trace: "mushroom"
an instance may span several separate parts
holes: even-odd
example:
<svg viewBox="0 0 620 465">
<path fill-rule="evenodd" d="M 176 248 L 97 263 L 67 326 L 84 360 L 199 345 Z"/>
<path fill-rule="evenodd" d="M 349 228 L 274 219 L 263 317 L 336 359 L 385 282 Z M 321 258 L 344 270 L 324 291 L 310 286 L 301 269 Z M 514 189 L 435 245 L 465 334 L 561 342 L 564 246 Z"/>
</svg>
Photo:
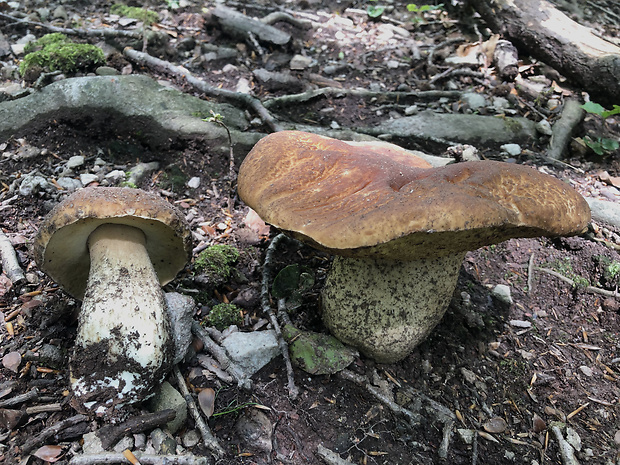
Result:
<svg viewBox="0 0 620 465">
<path fill-rule="evenodd" d="M 33 253 L 38 266 L 75 298 L 83 301 L 78 320 L 78 327 L 74 350 L 70 362 L 71 387 L 79 402 L 89 408 L 107 407 L 140 401 L 149 396 L 154 386 L 163 380 L 169 369 L 174 351 L 168 312 L 161 286 L 171 281 L 185 265 L 191 255 L 191 235 L 184 216 L 166 201 L 151 193 L 131 188 L 100 187 L 79 190 L 54 207 L 41 224 L 33 244 Z"/>
<path fill-rule="evenodd" d="M 307 244 L 335 255 L 321 297 L 322 316 L 325 324 L 336 337 L 379 362 L 393 362 L 403 359 L 423 340 L 442 318 L 453 294 L 462 261 L 467 251 L 515 237 L 562 236 L 583 233 L 590 219 L 590 211 L 583 197 L 560 180 L 526 166 L 490 161 L 465 162 L 434 168 L 397 146 L 349 143 L 304 132 L 284 131 L 267 136 L 258 142 L 241 164 L 238 180 L 238 192 L 241 199 L 268 223 Z"/>
</svg>

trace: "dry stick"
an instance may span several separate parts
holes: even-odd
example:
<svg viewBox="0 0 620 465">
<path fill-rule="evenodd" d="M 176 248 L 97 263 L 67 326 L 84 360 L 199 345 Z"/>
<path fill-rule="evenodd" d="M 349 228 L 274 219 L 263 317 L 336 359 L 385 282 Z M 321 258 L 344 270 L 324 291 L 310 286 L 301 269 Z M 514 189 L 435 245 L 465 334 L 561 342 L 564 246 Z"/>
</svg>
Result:
<svg viewBox="0 0 620 465">
<path fill-rule="evenodd" d="M 551 429 L 555 436 L 559 444 L 559 449 L 561 458 L 564 465 L 579 465 L 579 464 L 575 457 L 573 448 L 564 438 L 558 424 L 552 424 Z"/>
<path fill-rule="evenodd" d="M 204 442 L 204 444 L 217 458 L 221 458 L 224 456 L 225 452 L 217 440 L 210 431 L 209 427 L 202 417 L 202 416 L 195 402 L 188 389 L 182 374 L 179 369 L 178 365 L 175 365 L 173 369 L 179 389 L 184 397 L 188 407 L 188 409 L 194 420 L 198 429 L 200 432 Z"/>
<path fill-rule="evenodd" d="M 268 109 L 272 109 L 293 104 L 303 103 L 320 97 L 337 96 L 349 96 L 369 99 L 374 98 L 380 98 L 384 100 L 397 101 L 404 104 L 410 102 L 422 100 L 435 100 L 439 98 L 448 98 L 457 99 L 461 97 L 462 91 L 431 91 L 409 92 L 390 91 L 388 92 L 372 91 L 359 88 L 347 89 L 332 87 L 328 87 L 320 89 L 314 90 L 301 93 L 272 98 L 262 103 Z"/>
<path fill-rule="evenodd" d="M 593 293 L 601 295 L 608 297 L 619 298 L 620 294 L 616 291 L 611 291 L 592 286 L 586 286 L 582 288 L 585 292 Z M 535 270 L 541 271 L 556 277 L 566 283 L 574 287 L 577 287 L 576 283 L 571 279 L 559 273 L 549 269 L 540 267 L 534 267 Z"/>
<path fill-rule="evenodd" d="M 0 18 L 31 27 L 35 27 L 44 29 L 50 32 L 62 33 L 68 35 L 103 37 L 124 37 L 128 38 L 141 39 L 143 36 L 142 32 L 127 30 L 118 30 L 109 28 L 101 29 L 79 29 L 58 27 L 48 24 L 18 18 L 4 13 L 0 13 Z"/>
<path fill-rule="evenodd" d="M 35 448 L 39 446 L 64 429 L 82 422 L 88 421 L 90 419 L 85 415 L 79 414 L 61 421 L 60 421 L 45 429 L 35 436 L 24 443 L 21 450 L 24 455 L 28 454 Z"/>
<path fill-rule="evenodd" d="M 0 228 L 0 255 L 2 268 L 7 277 L 15 284 L 23 282 L 26 279 L 17 259 L 16 253 L 9 239 Z"/>
<path fill-rule="evenodd" d="M 528 289 L 527 294 L 530 294 L 533 290 L 533 281 L 534 265 L 534 261 L 535 255 L 536 254 L 532 253 L 529 260 L 528 266 L 527 287 Z"/>
<path fill-rule="evenodd" d="M 118 442 L 123 437 L 129 434 L 140 433 L 144 431 L 154 429 L 174 420 L 176 413 L 173 409 L 167 409 L 158 412 L 150 413 L 131 418 L 118 425 L 112 424 L 107 425 L 97 430 L 96 435 L 101 440 L 101 445 L 105 451 Z"/>
<path fill-rule="evenodd" d="M 227 373 L 238 383 L 238 387 L 248 390 L 252 390 L 252 383 L 250 379 L 245 376 L 243 372 L 228 356 L 225 350 L 214 341 L 209 335 L 200 325 L 197 321 L 193 321 L 191 328 L 193 334 L 201 340 L 206 351 L 213 355 L 220 365 L 223 370 Z"/>
<path fill-rule="evenodd" d="M 211 465 L 212 461 L 206 457 L 198 457 L 191 455 L 149 455 L 136 452 L 135 455 L 141 465 Z M 127 464 L 129 460 L 121 453 L 110 453 L 106 454 L 89 454 L 77 456 L 70 460 L 69 465 L 97 465 L 120 464 Z"/>
<path fill-rule="evenodd" d="M 3 408 L 20 404 L 33 400 L 38 400 L 39 391 L 35 388 L 23 394 L 18 395 L 11 398 L 0 401 L 0 408 Z"/>
<path fill-rule="evenodd" d="M 284 339 L 276 316 L 271 306 L 269 294 L 269 285 L 271 281 L 271 271 L 274 253 L 277 246 L 280 242 L 289 238 L 283 234 L 278 234 L 271 242 L 267 249 L 263 269 L 261 293 L 261 302 L 263 311 L 269 316 L 269 319 L 276 333 L 278 340 L 279 347 L 284 359 L 287 371 L 289 397 L 294 400 L 299 396 L 299 390 L 295 383 L 292 365 L 290 359 L 288 345 Z"/>
<path fill-rule="evenodd" d="M 317 453 L 324 461 L 330 465 L 354 465 L 353 463 L 343 459 L 337 454 L 329 449 L 325 448 L 323 445 L 319 444 L 317 448 Z"/>
<path fill-rule="evenodd" d="M 199 79 L 190 73 L 186 68 L 174 65 L 167 61 L 159 59 L 143 52 L 142 53 L 127 46 L 123 52 L 125 57 L 141 65 L 161 69 L 184 80 L 196 89 L 212 97 L 222 98 L 229 101 L 239 103 L 251 109 L 275 132 L 283 130 L 283 128 L 279 125 L 261 102 L 250 95 L 214 87 Z"/>
</svg>

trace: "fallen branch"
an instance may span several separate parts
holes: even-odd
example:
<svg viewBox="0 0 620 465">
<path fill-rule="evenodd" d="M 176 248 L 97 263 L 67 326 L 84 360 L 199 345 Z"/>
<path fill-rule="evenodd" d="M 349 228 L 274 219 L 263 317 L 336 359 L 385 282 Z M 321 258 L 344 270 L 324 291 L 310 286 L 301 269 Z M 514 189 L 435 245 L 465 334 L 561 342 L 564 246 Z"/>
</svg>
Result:
<svg viewBox="0 0 620 465">
<path fill-rule="evenodd" d="M 240 104 L 254 111 L 261 119 L 266 124 L 275 132 L 284 130 L 275 120 L 264 105 L 257 99 L 248 94 L 241 93 L 214 87 L 192 75 L 190 71 L 183 67 L 174 65 L 167 61 L 152 56 L 146 53 L 135 50 L 127 46 L 123 52 L 125 57 L 143 66 L 147 66 L 153 68 L 163 70 L 185 81 L 196 89 L 211 97 L 221 98 L 225 100 Z"/>
<path fill-rule="evenodd" d="M 377 98 L 383 101 L 389 100 L 404 104 L 411 103 L 422 100 L 435 100 L 441 98 L 459 99 L 462 95 L 462 91 L 430 91 L 408 92 L 390 91 L 386 92 L 378 91 L 372 91 L 365 89 L 357 88 L 351 89 L 332 87 L 327 87 L 319 89 L 313 90 L 297 94 L 294 94 L 271 98 L 262 103 L 266 109 L 273 109 L 300 103 L 304 103 L 318 98 L 331 96 L 340 97 L 357 97 L 367 99 Z"/>
<path fill-rule="evenodd" d="M 571 279 L 553 270 L 545 268 L 539 267 L 534 267 L 535 270 L 544 272 L 557 278 L 573 287 L 577 287 L 588 293 L 593 293 L 601 295 L 608 297 L 618 298 L 620 297 L 620 293 L 616 291 L 611 291 L 588 285 L 583 287 L 579 286 Z"/>
<path fill-rule="evenodd" d="M 182 374 L 179 369 L 178 365 L 175 365 L 173 370 L 179 389 L 184 397 L 191 415 L 195 422 L 196 426 L 200 432 L 205 445 L 217 458 L 221 458 L 225 455 L 225 451 L 211 432 L 208 425 L 204 420 L 193 398 L 188 389 Z"/>
<path fill-rule="evenodd" d="M 276 248 L 279 243 L 290 238 L 283 234 L 278 234 L 271 242 L 267 249 L 263 269 L 261 295 L 261 303 L 263 312 L 267 314 L 272 325 L 276 333 L 278 340 L 279 347 L 284 359 L 287 371 L 289 398 L 296 399 L 299 394 L 299 390 L 296 385 L 294 379 L 294 373 L 290 359 L 288 345 L 284 339 L 276 316 L 271 306 L 269 294 L 269 287 L 272 278 L 271 268 L 272 270 L 273 257 Z"/>
<path fill-rule="evenodd" d="M 73 426 L 79 423 L 88 421 L 90 419 L 85 415 L 79 414 L 55 423 L 27 441 L 24 444 L 21 449 L 22 454 L 26 455 L 28 454 L 37 447 L 45 443 L 50 438 L 54 436 L 66 428 Z"/>
<path fill-rule="evenodd" d="M 0 18 L 33 28 L 41 28 L 53 33 L 61 33 L 67 35 L 74 35 L 87 37 L 122 38 L 142 39 L 144 34 L 140 31 L 130 30 L 120 30 L 108 28 L 100 29 L 90 29 L 68 28 L 54 26 L 50 24 L 42 23 L 19 18 L 4 13 L 0 13 Z M 151 35 L 161 35 L 153 31 Z"/>
<path fill-rule="evenodd" d="M 551 426 L 551 430 L 555 436 L 559 444 L 559 450 L 563 465 L 579 465 L 579 463 L 576 459 L 574 453 L 573 447 L 565 440 L 560 429 L 560 424 L 554 422 Z"/>
<path fill-rule="evenodd" d="M 198 457 L 191 455 L 164 455 L 142 454 L 136 451 L 135 455 L 141 465 L 211 465 L 212 461 L 206 457 Z M 109 453 L 107 454 L 91 454 L 76 456 L 70 460 L 69 465 L 90 465 L 127 464 L 128 460 L 123 453 Z"/>
<path fill-rule="evenodd" d="M 165 424 L 173 420 L 177 413 L 172 409 L 167 409 L 161 411 L 142 415 L 130 419 L 120 424 L 116 425 L 112 424 L 104 426 L 96 432 L 96 436 L 100 439 L 102 448 L 106 450 L 118 442 L 123 437 L 129 434 L 138 433 L 156 428 Z"/>
<path fill-rule="evenodd" d="M 224 349 L 213 340 L 205 330 L 200 325 L 197 321 L 193 321 L 191 328 L 194 335 L 200 339 L 203 344 L 205 350 L 215 357 L 221 368 L 233 378 L 240 388 L 247 390 L 252 390 L 252 383 L 229 357 Z"/>
<path fill-rule="evenodd" d="M 0 408 L 4 408 L 24 403 L 33 400 L 37 400 L 39 393 L 37 389 L 33 387 L 33 389 L 23 394 L 17 395 L 11 398 L 0 401 Z"/>
<path fill-rule="evenodd" d="M 25 281 L 25 276 L 20 266 L 13 246 L 8 238 L 0 228 L 0 257 L 3 271 L 13 284 L 17 284 Z"/>
</svg>

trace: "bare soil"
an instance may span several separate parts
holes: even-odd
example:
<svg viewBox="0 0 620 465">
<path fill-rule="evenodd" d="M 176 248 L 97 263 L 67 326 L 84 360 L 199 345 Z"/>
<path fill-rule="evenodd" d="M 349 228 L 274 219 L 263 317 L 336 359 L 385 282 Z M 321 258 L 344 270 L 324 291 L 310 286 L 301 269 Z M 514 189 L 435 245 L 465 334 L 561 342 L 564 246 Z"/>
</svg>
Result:
<svg viewBox="0 0 620 465">
<path fill-rule="evenodd" d="M 559 420 L 577 432 L 582 444 L 577 456 L 582 463 L 615 464 L 620 458 L 618 404 L 620 396 L 620 305 L 617 299 L 586 291 L 585 284 L 613 292 L 618 287 L 618 234 L 609 226 L 595 225 L 588 236 L 560 239 L 517 239 L 468 253 L 449 310 L 429 338 L 401 363 L 383 366 L 361 356 L 348 369 L 367 378 L 385 395 L 418 415 L 417 425 L 396 414 L 364 388 L 337 375 L 311 375 L 296 369 L 294 378 L 302 394 L 294 401 L 288 397 L 285 363 L 280 356 L 255 375 L 252 393 L 222 383 L 200 370 L 194 358 L 181 366 L 195 392 L 208 386 L 217 390 L 215 413 L 254 402 L 269 408 L 261 411 L 268 418 L 267 441 L 244 438 L 238 427 L 240 417 L 254 410 L 251 406 L 211 418 L 208 424 L 228 454 L 218 464 L 274 463 L 321 464 L 316 448 L 321 444 L 356 464 L 557 464 L 564 463 L 550 425 Z M 193 227 L 208 219 L 216 232 L 206 236 L 210 242 L 235 244 L 242 252 L 238 268 L 244 279 L 232 279 L 215 289 L 202 288 L 194 279 L 192 264 L 166 290 L 191 291 L 198 301 L 197 319 L 204 318 L 212 304 L 244 295 L 244 323 L 239 329 L 249 331 L 264 317 L 257 298 L 267 240 L 243 224 L 248 209 L 237 198 L 229 212 L 226 179 L 228 159 L 200 140 L 187 141 L 164 152 L 154 152 L 132 136 L 107 133 L 105 128 L 51 120 L 48 127 L 27 136 L 25 141 L 9 140 L 2 150 L 10 153 L 24 143 L 49 150 L 33 159 L 3 159 L 0 163 L 0 180 L 4 186 L 36 168 L 46 177 L 53 178 L 59 165 L 74 155 L 99 156 L 125 169 L 140 161 L 159 161 L 161 169 L 138 186 L 164 194 L 193 218 Z M 5 322 L 0 332 L 0 355 L 17 350 L 25 360 L 16 372 L 0 367 L 0 401 L 38 389 L 38 401 L 0 409 L 0 464 L 46 463 L 37 457 L 23 463 L 22 445 L 46 428 L 76 414 L 69 393 L 67 362 L 75 335 L 75 313 L 80 306 L 38 271 L 27 245 L 43 216 L 62 195 L 44 194 L 18 198 L 0 210 L 1 227 L 13 242 L 23 268 L 37 279 L 23 287 L 0 282 L 0 306 Z M 304 33 L 304 47 L 325 47 L 317 69 L 340 60 L 339 53 L 346 50 L 351 71 L 334 81 L 345 87 L 378 85 L 385 89 L 419 89 L 434 72 L 422 61 L 394 70 L 385 65 L 388 56 L 397 58 L 404 52 L 395 44 L 389 49 L 378 40 L 383 22 L 372 22 L 358 13 L 342 14 L 365 34 L 334 35 L 338 28 Z M 403 107 L 353 98 L 330 98 L 288 109 L 278 116 L 298 123 L 330 126 L 334 120 L 342 127 L 368 125 Z M 308 247 L 278 248 L 276 270 L 297 262 L 315 271 L 316 286 L 304 295 L 304 304 L 291 318 L 300 329 L 324 332 L 317 303 L 330 258 Z M 620 177 L 616 159 L 575 152 L 569 162 L 583 171 L 543 166 L 546 171 L 570 183 L 584 194 L 597 195 L 607 187 L 600 179 L 601 170 Z M 82 434 L 104 426 L 104 419 L 94 418 L 75 427 L 64 429 L 44 443 L 62 445 L 67 454 L 55 463 L 68 464 Z M 239 77 L 249 76 L 253 53 L 248 52 L 229 75 L 208 67 L 200 76 L 213 84 L 233 88 Z M 447 22 L 412 30 L 424 48 L 433 46 L 459 32 Z M 195 33 L 181 30 L 199 40 L 235 47 L 239 42 L 208 25 Z M 501 82 L 481 84 L 465 76 L 452 82 L 460 88 L 474 88 L 483 93 L 499 92 Z M 44 344 L 57 347 L 63 353 L 60 362 L 39 361 L 36 356 Z M 513 302 L 508 305 L 490 292 L 498 283 L 510 286 Z M 536 155 L 543 147 L 533 146 L 514 162 L 542 165 Z M 322 9 L 325 22 L 340 18 L 326 3 L 309 7 L 311 14 Z M 537 119 L 530 105 L 545 105 L 520 98 L 519 113 Z M 24 408 L 60 402 L 58 411 L 31 413 Z M 201 11 L 196 6 L 173 14 L 179 24 Z M 82 13 L 96 18 L 107 5 L 101 2 L 84 7 Z M 443 407 L 454 415 L 449 437 L 439 412 Z M 534 267 L 548 268 L 574 280 L 574 286 Z M 203 179 L 200 188 L 188 191 L 184 183 L 194 175 Z M 284 94 L 283 90 L 272 92 L 256 84 L 253 92 L 260 97 Z M 270 50 L 267 64 L 281 53 L 288 60 L 294 50 Z M 141 405 L 123 409 L 122 417 L 144 413 Z M 436 101 L 428 105 L 443 111 L 467 111 L 458 105 L 445 108 Z M 191 419 L 174 438 L 181 445 L 183 435 L 195 426 Z M 201 443 L 188 449 L 196 455 L 210 455 Z M 448 436 L 447 458 L 437 454 Z M 501 156 L 481 147 L 483 153 L 493 159 Z M 470 442 L 459 429 L 475 432 Z M 500 429 L 493 428 L 500 417 L 506 423 Z M 310 80 L 309 72 L 300 72 L 299 79 Z M 188 59 L 173 51 L 171 59 Z M 395 3 L 397 13 L 405 7 Z"/>
</svg>

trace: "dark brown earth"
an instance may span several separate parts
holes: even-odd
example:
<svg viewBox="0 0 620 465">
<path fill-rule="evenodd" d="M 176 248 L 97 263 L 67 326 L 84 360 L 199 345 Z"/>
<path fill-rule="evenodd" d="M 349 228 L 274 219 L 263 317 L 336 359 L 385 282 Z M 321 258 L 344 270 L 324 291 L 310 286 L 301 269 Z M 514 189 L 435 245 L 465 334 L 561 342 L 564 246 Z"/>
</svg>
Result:
<svg viewBox="0 0 620 465">
<path fill-rule="evenodd" d="M 301 394 L 295 401 L 288 398 L 286 370 L 281 356 L 257 373 L 252 393 L 222 384 L 207 376 L 192 378 L 193 393 L 207 386 L 216 390 L 215 412 L 237 411 L 212 417 L 208 424 L 228 454 L 219 464 L 266 463 L 321 464 L 316 446 L 323 445 L 355 464 L 565 464 L 550 425 L 559 420 L 577 432 L 582 444 L 577 456 L 582 463 L 615 464 L 619 459 L 620 321 L 618 300 L 584 290 L 585 284 L 610 291 L 616 291 L 620 275 L 613 273 L 613 264 L 620 264 L 619 237 L 612 227 L 594 224 L 588 235 L 573 238 L 513 240 L 467 254 L 450 308 L 432 335 L 405 360 L 389 366 L 358 357 L 348 369 L 371 380 L 373 386 L 416 415 L 416 423 L 394 413 L 366 389 L 337 375 L 311 375 L 296 369 L 295 379 Z M 189 213 L 193 209 L 215 226 L 224 222 L 229 226 L 208 238 L 214 243 L 232 243 L 242 251 L 238 269 L 246 279 L 229 281 L 212 291 L 194 281 L 192 264 L 167 289 L 201 291 L 196 319 L 202 319 L 214 303 L 249 294 L 241 331 L 249 331 L 263 316 L 257 297 L 267 241 L 243 223 L 248 208 L 235 198 L 233 211 L 227 211 L 226 185 L 227 159 L 213 152 L 209 144 L 199 140 L 187 141 L 164 152 L 155 152 L 132 136 L 106 132 L 105 126 L 87 126 L 59 120 L 26 137 L 27 144 L 48 149 L 47 155 L 16 161 L 4 158 L 0 163 L 1 194 L 14 179 L 37 168 L 46 178 L 55 176 L 54 168 L 73 155 L 104 153 L 108 160 L 129 168 L 139 161 L 159 160 L 161 169 L 138 187 L 168 194 L 169 199 Z M 27 246 L 41 220 L 60 196 L 20 197 L 0 210 L 1 227 L 13 242 L 23 269 L 41 279 L 33 285 L 11 287 L 5 280 L 0 281 L 0 309 L 5 317 L 0 333 L 1 356 L 17 350 L 24 359 L 17 373 L 0 367 L 0 401 L 37 389 L 40 400 L 0 410 L 0 464 L 46 463 L 37 457 L 23 462 L 22 445 L 44 429 L 76 414 L 70 403 L 67 362 L 75 334 L 75 313 L 80 306 L 39 273 Z M 346 50 L 351 72 L 334 82 L 345 87 L 380 85 L 387 90 L 422 88 L 436 70 L 428 69 L 426 61 L 413 62 L 406 72 L 385 67 L 385 59 L 404 53 L 396 46 L 386 50 L 375 43 L 381 21 L 371 22 L 360 12 L 346 13 L 344 5 L 306 4 L 307 12 L 323 11 L 324 22 L 343 16 L 369 33 L 347 44 L 333 36 L 337 29 L 309 32 L 301 41 L 305 47 L 326 47 L 318 69 L 339 60 L 339 52 Z M 371 125 L 402 106 L 348 97 L 325 99 L 285 109 L 279 116 L 292 122 L 328 126 L 335 120 L 341 127 Z M 543 165 L 537 155 L 545 149 L 543 140 L 514 161 L 538 166 L 571 184 L 584 194 L 596 196 L 609 187 L 601 180 L 600 171 L 620 177 L 616 153 L 601 157 L 575 149 L 567 161 L 582 172 Z M 312 290 L 304 294 L 303 305 L 291 318 L 300 329 L 324 332 L 317 303 L 330 258 L 307 247 L 289 246 L 278 248 L 275 271 L 295 262 L 313 269 L 317 280 Z M 469 34 L 468 21 L 457 16 L 450 22 L 423 25 L 414 31 L 424 49 L 455 35 Z M 242 405 L 260 403 L 271 438 L 266 449 L 259 440 L 245 441 L 236 426 L 241 415 L 255 415 L 256 409 Z M 66 453 L 57 463 L 66 464 L 78 449 L 81 434 L 104 426 L 104 420 L 93 418 L 44 441 L 61 445 Z M 236 72 L 224 75 L 212 69 L 197 70 L 210 84 L 233 88 L 239 76 L 251 77 L 245 63 L 256 63 L 247 49 Z M 451 81 L 454 85 L 488 94 L 513 89 L 513 83 L 480 82 L 464 77 Z M 235 47 L 237 42 L 210 25 L 196 33 L 180 30 L 201 40 Z M 44 343 L 58 347 L 65 358 L 58 364 L 41 363 L 33 356 Z M 531 105 L 545 110 L 550 93 L 533 102 L 520 95 L 516 101 L 519 114 L 537 119 Z M 589 118 L 578 130 L 578 136 L 605 130 L 618 137 L 618 127 Z M 497 283 L 511 286 L 513 304 L 505 304 L 490 292 Z M 70 7 L 96 19 L 109 4 L 99 3 Z M 444 416 L 453 424 L 446 459 L 438 456 L 445 430 Z M 287 62 L 294 50 L 271 50 L 265 63 Z M 198 17 L 199 6 L 172 13 L 178 24 Z M 25 407 L 59 402 L 59 412 L 26 413 Z M 188 197 L 183 185 L 191 176 L 201 176 L 205 182 Z M 427 106 L 443 111 L 468 111 L 459 103 L 450 105 L 433 101 Z M 530 265 L 554 270 L 577 283 L 574 287 Z M 539 65 L 524 56 L 525 74 L 541 76 Z M 271 92 L 257 84 L 253 92 L 259 97 L 284 94 L 283 90 Z M 464 441 L 457 429 L 476 431 L 472 443 Z M 180 366 L 185 377 L 198 365 L 194 359 Z M 196 427 L 190 419 L 175 438 L 180 445 L 183 433 Z M 22 142 L 9 139 L 2 151 L 13 152 Z M 196 455 L 210 455 L 201 443 L 189 449 Z M 500 159 L 496 150 L 479 147 L 486 157 Z M 129 416 L 145 412 L 137 405 L 120 413 Z M 0 22 L 6 36 L 24 34 Z M 175 62 L 186 58 L 173 51 L 165 57 Z M 490 423 L 502 421 L 506 424 L 497 432 Z M 406 4 L 394 3 L 396 17 Z M 605 29 L 617 35 L 617 29 L 606 22 Z M 121 58 L 114 66 L 127 66 Z M 312 79 L 302 71 L 301 80 Z M 285 23 L 282 28 L 298 33 Z M 133 72 L 150 72 L 134 67 Z"/>
</svg>

